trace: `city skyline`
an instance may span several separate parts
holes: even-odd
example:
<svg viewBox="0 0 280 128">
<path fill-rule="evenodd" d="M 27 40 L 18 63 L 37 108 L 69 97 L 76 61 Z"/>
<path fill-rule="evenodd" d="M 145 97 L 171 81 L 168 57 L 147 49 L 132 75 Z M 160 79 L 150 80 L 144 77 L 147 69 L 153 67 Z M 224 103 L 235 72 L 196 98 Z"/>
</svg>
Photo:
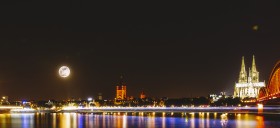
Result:
<svg viewBox="0 0 280 128">
<path fill-rule="evenodd" d="M 1 5 L 0 38 L 1 45 L 0 50 L 0 94 L 8 96 L 12 99 L 65 99 L 70 97 L 92 97 L 102 93 L 105 99 L 113 99 L 115 95 L 115 88 L 119 81 L 119 76 L 123 73 L 127 87 L 127 96 L 139 97 L 143 90 L 148 97 L 172 97 L 176 98 L 185 97 L 206 96 L 211 93 L 218 93 L 223 91 L 232 94 L 239 75 L 241 58 L 245 55 L 245 65 L 250 65 L 253 54 L 255 56 L 257 68 L 260 73 L 260 81 L 267 81 L 274 64 L 280 59 L 279 51 L 280 41 L 278 32 L 280 28 L 278 12 L 278 7 L 272 3 L 232 3 L 231 5 L 223 3 L 212 3 L 208 4 L 192 3 L 184 4 L 166 3 L 161 6 L 141 4 L 126 6 L 121 4 L 85 3 L 72 1 L 67 3 L 37 2 L 27 2 L 9 3 Z M 58 70 L 61 65 L 66 65 L 72 70 L 69 78 L 63 79 L 58 76 Z"/>
</svg>

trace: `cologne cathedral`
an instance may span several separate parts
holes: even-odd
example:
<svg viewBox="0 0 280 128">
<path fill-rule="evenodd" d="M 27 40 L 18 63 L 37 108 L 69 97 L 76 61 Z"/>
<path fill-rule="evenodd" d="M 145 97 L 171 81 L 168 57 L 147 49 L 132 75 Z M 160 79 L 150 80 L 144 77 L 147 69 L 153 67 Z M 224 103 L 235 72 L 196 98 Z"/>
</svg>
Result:
<svg viewBox="0 0 280 128">
<path fill-rule="evenodd" d="M 245 67 L 244 59 L 244 55 L 242 58 L 241 66 L 241 70 L 239 76 L 238 83 L 235 84 L 234 95 L 234 97 L 240 97 L 241 99 L 248 98 L 258 98 L 258 96 L 260 88 L 265 87 L 265 82 L 259 82 L 259 72 L 258 72 L 256 67 L 254 55 L 253 57 L 251 70 L 249 67 L 249 74 L 247 74 Z M 248 75 L 248 77 L 246 76 Z"/>
</svg>

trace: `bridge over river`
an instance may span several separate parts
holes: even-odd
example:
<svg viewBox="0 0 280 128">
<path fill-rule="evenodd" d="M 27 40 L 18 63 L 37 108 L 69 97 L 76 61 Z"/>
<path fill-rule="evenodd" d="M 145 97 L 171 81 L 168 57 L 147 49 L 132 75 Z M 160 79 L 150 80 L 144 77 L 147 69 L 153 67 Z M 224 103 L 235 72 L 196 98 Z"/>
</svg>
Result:
<svg viewBox="0 0 280 128">
<path fill-rule="evenodd" d="M 280 105 L 280 61 L 278 61 L 275 65 L 270 75 L 268 83 L 266 86 L 266 87 L 260 89 L 258 100 L 258 102 L 260 102 L 264 104 L 276 104 Z"/>
</svg>

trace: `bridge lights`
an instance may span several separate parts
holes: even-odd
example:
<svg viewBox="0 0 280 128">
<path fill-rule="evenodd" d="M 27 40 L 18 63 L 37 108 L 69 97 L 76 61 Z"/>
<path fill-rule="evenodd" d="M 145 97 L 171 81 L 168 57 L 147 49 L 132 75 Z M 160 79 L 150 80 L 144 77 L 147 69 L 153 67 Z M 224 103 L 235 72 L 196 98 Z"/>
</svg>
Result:
<svg viewBox="0 0 280 128">
<path fill-rule="evenodd" d="M 257 104 L 258 108 L 259 109 L 263 109 L 263 104 Z"/>
<path fill-rule="evenodd" d="M 263 104 L 257 104 L 258 108 L 258 114 L 262 114 L 263 112 Z"/>
</svg>

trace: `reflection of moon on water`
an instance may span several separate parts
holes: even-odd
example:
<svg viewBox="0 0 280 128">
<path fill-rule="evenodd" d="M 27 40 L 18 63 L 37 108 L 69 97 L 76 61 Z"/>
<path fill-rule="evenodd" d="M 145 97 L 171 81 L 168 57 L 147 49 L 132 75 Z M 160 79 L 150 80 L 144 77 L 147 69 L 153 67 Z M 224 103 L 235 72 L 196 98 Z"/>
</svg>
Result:
<svg viewBox="0 0 280 128">
<path fill-rule="evenodd" d="M 70 70 L 67 66 L 63 66 L 61 67 L 60 67 L 59 71 L 59 75 L 64 78 L 68 77 L 70 74 Z"/>
<path fill-rule="evenodd" d="M 227 113 L 225 113 L 221 115 L 221 123 L 222 127 L 227 127 L 228 120 Z"/>
</svg>

